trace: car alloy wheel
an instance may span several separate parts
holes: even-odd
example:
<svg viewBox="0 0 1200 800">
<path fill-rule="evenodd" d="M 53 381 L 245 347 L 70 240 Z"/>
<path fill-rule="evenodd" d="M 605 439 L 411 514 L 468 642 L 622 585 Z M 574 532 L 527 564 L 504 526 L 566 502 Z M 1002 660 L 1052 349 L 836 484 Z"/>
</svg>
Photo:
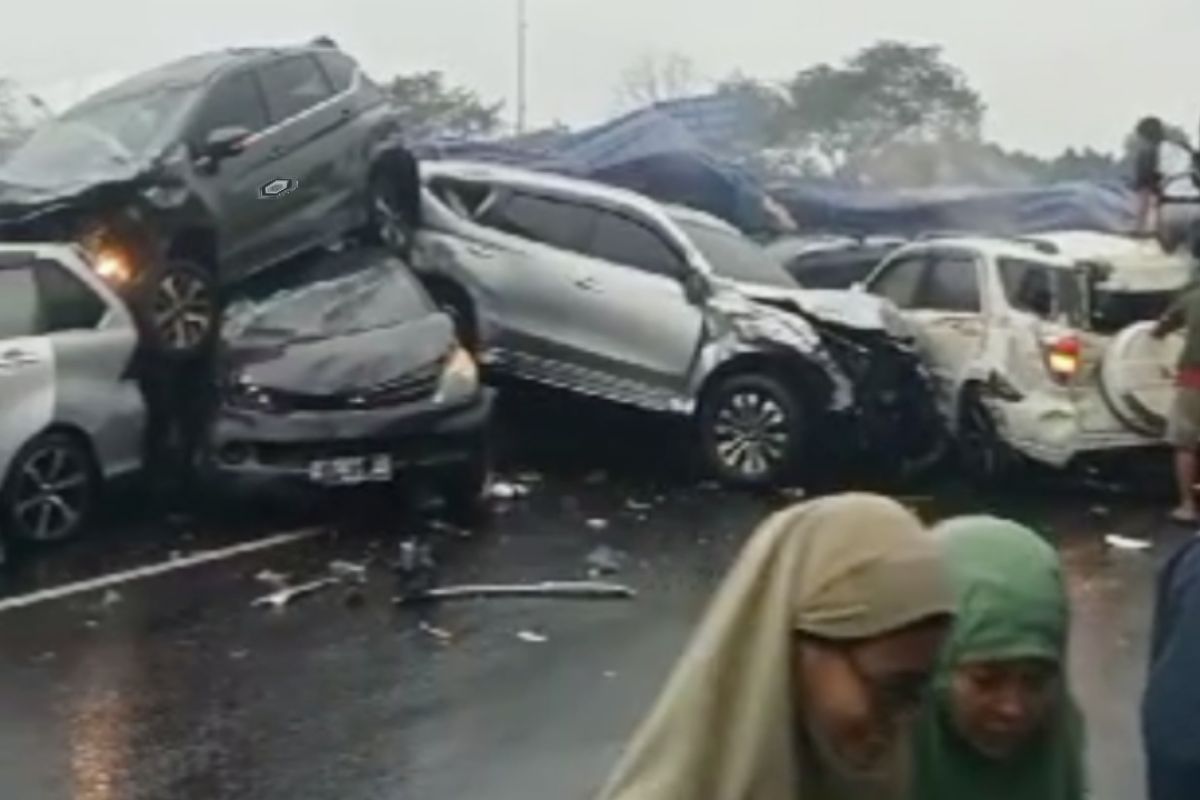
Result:
<svg viewBox="0 0 1200 800">
<path fill-rule="evenodd" d="M 68 437 L 53 435 L 34 441 L 14 462 L 8 489 L 8 512 L 14 535 L 19 539 L 35 542 L 54 542 L 72 537 L 85 523 L 91 509 L 95 485 L 90 459 L 80 445 Z"/>
<path fill-rule="evenodd" d="M 802 428 L 802 405 L 785 384 L 768 375 L 743 374 L 721 381 L 703 404 L 701 414 L 701 432 L 707 459 L 716 476 L 730 483 L 746 486 L 761 487 L 778 483 L 793 466 Z"/>
<path fill-rule="evenodd" d="M 215 301 L 210 284 L 198 270 L 168 265 L 155 286 L 151 311 L 155 328 L 160 342 L 167 351 L 178 353 L 191 352 L 204 345 L 212 334 L 216 315 Z"/>
<path fill-rule="evenodd" d="M 385 187 L 380 180 L 372 191 L 372 215 L 379 239 L 384 246 L 396 253 L 406 255 L 410 249 L 412 237 L 411 228 L 404 214 L 397 208 L 389 197 Z"/>
</svg>

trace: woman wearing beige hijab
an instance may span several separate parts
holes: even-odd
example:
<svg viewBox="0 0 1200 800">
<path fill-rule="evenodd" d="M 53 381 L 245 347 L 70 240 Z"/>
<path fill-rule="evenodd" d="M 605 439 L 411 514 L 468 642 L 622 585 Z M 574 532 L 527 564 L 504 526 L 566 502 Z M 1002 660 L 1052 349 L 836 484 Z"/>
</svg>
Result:
<svg viewBox="0 0 1200 800">
<path fill-rule="evenodd" d="M 911 513 L 890 499 L 864 494 L 848 494 L 799 505 L 773 515 L 756 531 L 733 566 L 652 712 L 640 728 L 601 797 L 607 800 L 880 800 L 901 794 L 906 783 L 907 723 L 923 695 L 956 604 L 935 542 Z"/>
</svg>

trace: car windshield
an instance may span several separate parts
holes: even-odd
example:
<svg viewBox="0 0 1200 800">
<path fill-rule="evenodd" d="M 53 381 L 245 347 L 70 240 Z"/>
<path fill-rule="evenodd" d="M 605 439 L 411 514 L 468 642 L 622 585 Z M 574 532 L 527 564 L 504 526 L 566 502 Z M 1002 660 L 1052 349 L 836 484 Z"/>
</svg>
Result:
<svg viewBox="0 0 1200 800">
<path fill-rule="evenodd" d="M 343 336 L 375 329 L 396 326 L 428 316 L 434 310 L 423 290 L 402 264 L 388 259 L 361 264 L 356 259 L 347 265 L 323 260 L 315 263 L 316 269 L 295 268 L 285 286 L 271 286 L 257 296 L 244 296 L 227 310 L 223 336 L 227 341 L 282 342 Z"/>
<path fill-rule="evenodd" d="M 797 289 L 797 284 L 779 264 L 773 260 L 763 247 L 740 234 L 690 220 L 677 220 L 680 226 L 705 257 L 717 275 L 741 283 L 790 289 Z"/>
<path fill-rule="evenodd" d="M 143 159 L 163 143 L 173 124 L 186 109 L 193 92 L 184 87 L 170 87 L 114 99 L 85 102 L 39 128 L 0 167 L 0 180 L 14 184 L 40 187 L 86 181 L 90 175 L 102 174 Z"/>
</svg>

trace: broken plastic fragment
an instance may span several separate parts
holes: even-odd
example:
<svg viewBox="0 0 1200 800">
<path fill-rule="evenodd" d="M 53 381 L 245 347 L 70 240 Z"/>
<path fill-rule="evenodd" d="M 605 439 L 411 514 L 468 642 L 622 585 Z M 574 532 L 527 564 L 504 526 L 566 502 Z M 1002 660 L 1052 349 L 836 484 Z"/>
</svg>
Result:
<svg viewBox="0 0 1200 800">
<path fill-rule="evenodd" d="M 277 610 L 285 607 L 295 600 L 314 593 L 337 583 L 338 579 L 334 577 L 326 577 L 303 584 L 282 589 L 253 601 L 252 607 L 269 607 Z"/>
<path fill-rule="evenodd" d="M 524 642 L 532 644 L 541 644 L 549 642 L 549 638 L 543 634 L 532 630 L 523 630 L 517 633 L 517 638 Z"/>
<path fill-rule="evenodd" d="M 1140 551 L 1148 549 L 1152 547 L 1152 543 L 1143 539 L 1136 539 L 1123 536 L 1116 534 L 1109 534 L 1105 536 L 1105 542 L 1110 546 L 1118 549 L 1136 551 Z"/>
</svg>

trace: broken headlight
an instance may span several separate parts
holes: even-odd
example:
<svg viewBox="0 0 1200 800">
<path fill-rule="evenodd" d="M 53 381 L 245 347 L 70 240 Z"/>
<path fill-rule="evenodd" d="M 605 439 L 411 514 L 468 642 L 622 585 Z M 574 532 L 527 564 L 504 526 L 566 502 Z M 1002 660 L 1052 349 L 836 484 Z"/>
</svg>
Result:
<svg viewBox="0 0 1200 800">
<path fill-rule="evenodd" d="M 115 236 L 104 226 L 96 225 L 86 230 L 79 239 L 78 243 L 87 255 L 96 274 L 115 287 L 125 286 L 133 279 L 135 272 L 132 254 L 118 243 Z"/>
<path fill-rule="evenodd" d="M 731 319 L 735 333 L 743 340 L 749 342 L 768 342 L 794 348 L 804 352 L 815 350 L 820 346 L 820 339 L 807 323 L 797 317 L 781 312 L 777 313 L 761 310 L 756 313 L 735 315 Z"/>
<path fill-rule="evenodd" d="M 435 396 L 435 402 L 447 402 L 472 397 L 478 392 L 480 384 L 478 365 L 466 348 L 458 347 L 447 360 L 440 379 L 438 390 Z"/>
</svg>

